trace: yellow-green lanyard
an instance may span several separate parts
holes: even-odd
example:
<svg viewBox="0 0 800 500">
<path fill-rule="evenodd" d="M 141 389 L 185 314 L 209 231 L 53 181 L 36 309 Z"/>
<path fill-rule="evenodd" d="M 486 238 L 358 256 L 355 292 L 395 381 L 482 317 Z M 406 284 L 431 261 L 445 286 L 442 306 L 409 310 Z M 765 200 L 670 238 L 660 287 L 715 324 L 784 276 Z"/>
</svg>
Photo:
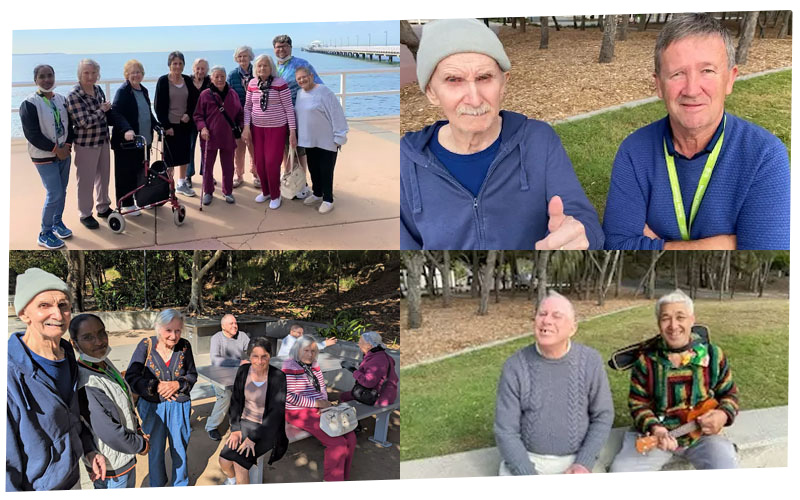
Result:
<svg viewBox="0 0 800 500">
<path fill-rule="evenodd" d="M 123 389 L 127 396 L 129 395 L 127 386 L 120 374 L 109 365 L 107 363 L 105 368 L 96 363 L 89 362 L 87 363 L 101 371 L 108 376 L 115 380 Z"/>
<path fill-rule="evenodd" d="M 673 156 L 669 154 L 665 137 L 663 141 L 664 153 L 671 187 L 676 218 L 678 224 L 682 239 L 687 242 L 690 238 L 690 233 L 693 222 L 698 211 L 720 152 L 724 140 L 725 118 L 723 121 L 723 129 L 717 142 L 706 161 L 705 166 L 699 181 L 692 204 L 688 228 L 687 227 L 685 211 Z"/>
<path fill-rule="evenodd" d="M 60 112 L 57 108 L 55 104 L 45 97 L 43 93 L 39 93 L 44 102 L 48 104 L 53 112 L 55 124 L 57 138 L 61 136 L 64 131 L 63 125 L 61 121 L 61 117 Z"/>
</svg>

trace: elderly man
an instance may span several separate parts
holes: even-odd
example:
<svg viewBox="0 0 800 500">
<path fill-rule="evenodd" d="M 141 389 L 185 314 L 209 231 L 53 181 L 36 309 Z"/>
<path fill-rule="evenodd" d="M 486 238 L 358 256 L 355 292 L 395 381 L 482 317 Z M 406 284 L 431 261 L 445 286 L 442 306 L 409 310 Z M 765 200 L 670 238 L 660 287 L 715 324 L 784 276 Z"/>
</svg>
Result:
<svg viewBox="0 0 800 500">
<path fill-rule="evenodd" d="M 516 352 L 505 363 L 498 386 L 494 429 L 496 441 L 503 461 L 500 466 L 500 475 L 517 475 L 571 473 L 589 473 L 608 437 L 614 418 L 613 404 L 608 381 L 601 355 L 593 349 L 571 341 L 577 330 L 575 312 L 570 302 L 564 297 L 551 291 L 537 309 L 535 320 L 535 343 Z"/>
<path fill-rule="evenodd" d="M 731 425 L 738 412 L 738 393 L 727 359 L 720 348 L 704 340 L 692 331 L 695 320 L 692 300 L 678 289 L 657 300 L 655 311 L 661 338 L 654 348 L 642 353 L 632 368 L 629 404 L 636 431 L 655 437 L 655 448 L 641 455 L 637 450 L 637 432 L 629 432 L 625 435 L 622 449 L 612 463 L 610 472 L 649 471 L 658 470 L 676 454 L 685 458 L 697 469 L 721 469 L 738 467 L 735 446 L 719 433 L 723 426 Z M 696 426 L 687 430 L 677 429 L 687 422 L 687 411 L 705 406 L 707 401 L 717 407 L 701 414 L 694 421 Z M 694 437 L 687 432 L 699 430 L 701 435 Z"/>
<path fill-rule="evenodd" d="M 298 324 L 293 324 L 290 328 L 288 335 L 282 339 L 281 346 L 276 357 L 285 357 L 289 356 L 292 346 L 304 335 L 304 327 Z M 331 345 L 335 344 L 338 340 L 335 338 L 330 338 L 317 342 L 317 345 L 320 351 Z"/>
<path fill-rule="evenodd" d="M 729 33 L 715 18 L 706 13 L 673 17 L 663 28 L 656 43 L 654 78 L 659 97 L 664 100 L 669 116 L 636 131 L 622 142 L 614 162 L 603 223 L 607 249 L 789 249 L 790 168 L 786 148 L 780 140 L 769 132 L 724 110 L 725 98 L 731 93 L 738 72 L 733 42 Z"/>
<path fill-rule="evenodd" d="M 513 112 L 500 110 L 511 66 L 502 44 L 490 29 L 475 19 L 435 20 L 425 25 L 417 54 L 417 76 L 420 87 L 432 104 L 441 107 L 446 119 L 404 136 L 401 142 L 401 249 L 582 249 L 603 247 L 603 235 L 595 210 L 586 197 L 557 135 L 549 125 Z"/>
<path fill-rule="evenodd" d="M 245 354 L 250 340 L 246 333 L 238 330 L 238 324 L 234 315 L 226 313 L 221 320 L 221 330 L 212 336 L 210 344 L 210 357 L 212 366 L 221 366 L 236 367 L 247 362 Z M 210 438 L 214 441 L 220 441 L 221 435 L 217 429 L 222 422 L 229 409 L 232 394 L 231 390 L 219 388 L 215 384 L 214 388 L 216 400 L 211 413 L 207 420 L 205 428 Z"/>
</svg>

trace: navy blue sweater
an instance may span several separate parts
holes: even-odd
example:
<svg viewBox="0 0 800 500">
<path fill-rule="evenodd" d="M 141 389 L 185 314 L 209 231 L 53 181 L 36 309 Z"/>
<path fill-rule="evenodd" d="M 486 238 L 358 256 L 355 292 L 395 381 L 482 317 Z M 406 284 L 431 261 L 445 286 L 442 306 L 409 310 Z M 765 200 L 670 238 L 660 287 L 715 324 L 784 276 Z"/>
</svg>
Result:
<svg viewBox="0 0 800 500">
<path fill-rule="evenodd" d="M 573 216 L 584 225 L 590 249 L 603 248 L 603 236 L 596 212 L 586 197 L 557 134 L 548 124 L 508 111 L 501 111 L 502 123 L 500 148 L 477 195 L 473 196 L 434 156 L 428 146 L 432 134 L 441 124 L 435 124 L 405 135 L 401 142 L 400 170 L 401 174 L 401 249 L 533 249 L 536 242 L 546 237 L 548 220 L 547 208 L 549 200 L 557 194 L 564 202 L 564 214 Z"/>
<path fill-rule="evenodd" d="M 786 148 L 778 138 L 760 127 L 726 112 L 727 119 L 722 147 L 714 170 L 690 232 L 690 239 L 694 240 L 719 235 L 736 234 L 738 249 L 789 249 L 790 195 L 790 167 Z M 662 249 L 665 241 L 680 241 L 681 237 L 676 218 L 663 147 L 663 139 L 668 126 L 668 117 L 635 131 L 622 142 L 614 162 L 603 222 L 607 249 Z M 688 225 L 688 220 L 695 191 L 708 154 L 702 153 L 689 160 L 675 160 Z M 645 223 L 661 238 L 652 240 L 642 234 Z"/>
</svg>

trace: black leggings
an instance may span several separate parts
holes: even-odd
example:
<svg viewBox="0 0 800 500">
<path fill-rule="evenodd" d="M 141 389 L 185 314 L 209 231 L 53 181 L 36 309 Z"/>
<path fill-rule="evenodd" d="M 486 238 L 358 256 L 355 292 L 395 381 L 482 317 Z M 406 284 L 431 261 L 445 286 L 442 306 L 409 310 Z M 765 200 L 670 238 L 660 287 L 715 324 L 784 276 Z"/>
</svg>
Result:
<svg viewBox="0 0 800 500">
<path fill-rule="evenodd" d="M 334 152 L 319 148 L 306 148 L 306 153 L 309 171 L 311 176 L 313 193 L 315 196 L 322 197 L 324 201 L 333 203 L 333 174 L 338 152 Z"/>
<path fill-rule="evenodd" d="M 145 179 L 144 168 L 144 149 L 120 149 L 114 149 L 115 167 L 115 190 L 117 205 L 120 206 L 129 207 L 134 205 L 134 200 L 132 196 L 125 199 L 120 202 L 120 198 L 143 184 Z"/>
</svg>

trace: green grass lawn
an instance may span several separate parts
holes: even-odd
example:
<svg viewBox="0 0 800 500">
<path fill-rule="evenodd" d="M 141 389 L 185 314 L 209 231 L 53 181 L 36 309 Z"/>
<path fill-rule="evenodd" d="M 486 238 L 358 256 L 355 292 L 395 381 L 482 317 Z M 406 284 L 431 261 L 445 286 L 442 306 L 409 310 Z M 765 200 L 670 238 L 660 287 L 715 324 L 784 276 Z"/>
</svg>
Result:
<svg viewBox="0 0 800 500">
<path fill-rule="evenodd" d="M 664 117 L 666 113 L 663 102 L 659 101 L 631 108 L 620 109 L 582 120 L 559 124 L 554 127 L 560 137 L 589 200 L 596 208 L 602 220 L 614 157 L 622 140 L 637 129 Z M 726 110 L 761 126 L 770 131 L 782 140 L 790 151 L 791 71 L 789 70 L 737 82 L 732 93 L 726 100 Z"/>
<path fill-rule="evenodd" d="M 494 446 L 493 424 L 496 387 L 504 361 L 515 351 L 530 344 L 532 337 L 473 352 L 435 363 L 402 371 L 403 428 L 401 442 L 401 461 Z M 789 301 L 763 299 L 731 302 L 701 301 L 696 307 L 698 322 L 710 327 L 712 341 L 720 346 L 728 357 L 740 392 L 741 409 L 751 409 L 788 404 L 788 325 Z M 575 340 L 595 348 L 607 359 L 614 350 L 657 334 L 652 308 L 648 306 L 624 311 L 581 323 Z M 617 372 L 607 369 L 615 406 L 615 426 L 625 426 L 631 423 L 627 407 L 629 372 Z"/>
</svg>

